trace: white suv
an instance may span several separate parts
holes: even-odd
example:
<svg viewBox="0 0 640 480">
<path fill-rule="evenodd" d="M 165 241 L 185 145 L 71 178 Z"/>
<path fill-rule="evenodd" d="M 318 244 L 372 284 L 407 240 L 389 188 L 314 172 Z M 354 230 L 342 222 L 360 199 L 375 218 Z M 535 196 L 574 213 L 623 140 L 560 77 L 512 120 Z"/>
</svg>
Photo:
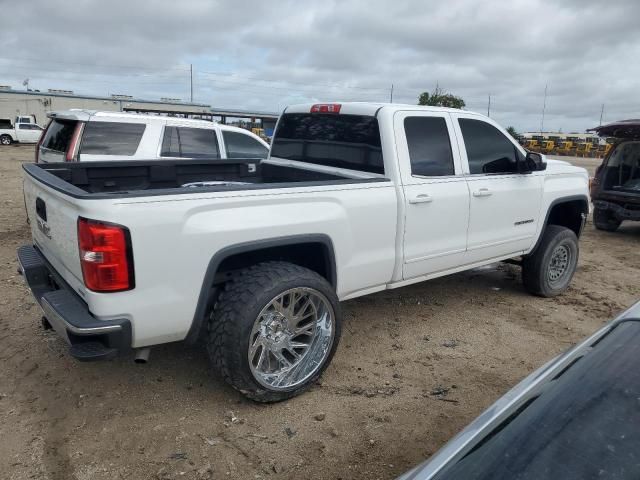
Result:
<svg viewBox="0 0 640 480">
<path fill-rule="evenodd" d="M 246 130 L 208 121 L 129 113 L 92 111 L 75 109 L 49 113 L 51 120 L 38 146 L 35 161 L 46 163 L 74 161 L 140 160 L 190 158 L 224 159 L 243 158 L 267 158 L 270 146 L 258 136 Z"/>
</svg>

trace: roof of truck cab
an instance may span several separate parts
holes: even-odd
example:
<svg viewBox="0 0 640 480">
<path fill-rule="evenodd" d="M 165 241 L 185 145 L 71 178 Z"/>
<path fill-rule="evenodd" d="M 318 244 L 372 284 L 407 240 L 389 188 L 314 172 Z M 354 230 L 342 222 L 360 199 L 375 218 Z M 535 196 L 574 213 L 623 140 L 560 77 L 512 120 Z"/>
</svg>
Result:
<svg viewBox="0 0 640 480">
<path fill-rule="evenodd" d="M 439 107 L 392 103 L 358 102 L 341 102 L 319 102 L 291 105 L 286 108 L 283 113 L 309 113 L 312 107 L 315 105 L 335 104 L 340 105 L 340 114 L 363 115 L 375 115 L 381 108 L 401 111 L 412 110 L 421 111 L 444 112 L 460 112 L 460 109 Z M 465 113 L 475 113 L 464 110 Z"/>
</svg>

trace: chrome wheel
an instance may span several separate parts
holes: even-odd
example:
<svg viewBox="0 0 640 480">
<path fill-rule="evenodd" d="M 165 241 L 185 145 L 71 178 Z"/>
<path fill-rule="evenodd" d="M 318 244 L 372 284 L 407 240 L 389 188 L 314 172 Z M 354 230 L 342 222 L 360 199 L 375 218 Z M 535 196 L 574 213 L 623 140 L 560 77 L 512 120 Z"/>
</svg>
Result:
<svg viewBox="0 0 640 480">
<path fill-rule="evenodd" d="M 0 138 L 0 143 L 3 145 L 10 145 L 12 140 L 11 139 L 11 138 L 7 136 L 3 136 L 1 137 Z"/>
<path fill-rule="evenodd" d="M 328 299 L 320 292 L 311 288 L 292 288 L 273 298 L 260 312 L 255 322 L 250 336 L 248 358 L 251 371 L 255 379 L 262 385 L 272 390 L 290 390 L 303 383 L 316 373 L 325 362 L 332 348 L 335 332 L 335 313 Z"/>
<path fill-rule="evenodd" d="M 565 245 L 559 245 L 552 253 L 547 275 L 550 283 L 555 284 L 561 281 L 566 275 L 569 270 L 569 266 L 571 262 L 571 250 Z"/>
</svg>

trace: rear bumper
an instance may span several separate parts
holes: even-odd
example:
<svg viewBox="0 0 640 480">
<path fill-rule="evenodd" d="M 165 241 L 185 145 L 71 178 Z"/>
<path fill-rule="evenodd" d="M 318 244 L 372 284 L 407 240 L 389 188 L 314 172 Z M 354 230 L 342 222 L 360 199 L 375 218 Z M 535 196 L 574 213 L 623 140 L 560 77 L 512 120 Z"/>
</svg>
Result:
<svg viewBox="0 0 640 480">
<path fill-rule="evenodd" d="M 113 358 L 119 351 L 131 348 L 131 325 L 128 319 L 101 321 L 92 316 L 87 306 L 51 266 L 37 248 L 31 245 L 25 245 L 18 249 L 19 270 L 44 312 L 46 319 L 51 326 L 67 343 L 72 356 L 83 361 L 99 360 Z"/>
<path fill-rule="evenodd" d="M 631 220 L 640 221 L 640 210 L 634 209 L 628 209 L 623 206 L 616 203 L 611 202 L 602 200 L 595 200 L 593 203 L 595 208 L 602 210 L 606 210 L 610 212 L 618 220 Z"/>
</svg>

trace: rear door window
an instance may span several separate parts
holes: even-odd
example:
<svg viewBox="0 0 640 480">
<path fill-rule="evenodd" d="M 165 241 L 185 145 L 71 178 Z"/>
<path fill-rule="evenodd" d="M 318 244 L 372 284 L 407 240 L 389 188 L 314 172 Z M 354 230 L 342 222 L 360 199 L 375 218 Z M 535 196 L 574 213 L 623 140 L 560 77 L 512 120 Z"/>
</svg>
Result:
<svg viewBox="0 0 640 480">
<path fill-rule="evenodd" d="M 131 156 L 136 153 L 146 126 L 145 124 L 139 123 L 107 122 L 88 122 L 85 126 L 79 154 L 108 155 L 116 155 Z"/>
<path fill-rule="evenodd" d="M 218 142 L 215 129 L 180 127 L 172 127 L 170 126 L 165 128 L 161 152 L 161 156 L 166 157 L 205 158 L 220 158 Z"/>
<path fill-rule="evenodd" d="M 42 147 L 46 149 L 58 152 L 66 152 L 72 137 L 77 121 L 71 120 L 63 120 L 54 119 L 51 122 L 47 130 L 46 135 L 42 143 Z"/>
<path fill-rule="evenodd" d="M 222 130 L 222 133 L 228 158 L 266 158 L 268 154 L 268 148 L 267 148 L 257 140 L 246 134 L 242 133 Z"/>
<path fill-rule="evenodd" d="M 442 117 L 430 117 L 417 116 L 405 118 L 404 124 L 410 159 L 412 175 L 427 176 L 446 176 L 454 174 L 454 166 L 450 140 L 446 120 Z"/>
<path fill-rule="evenodd" d="M 377 118 L 372 116 L 341 114 L 290 113 L 281 115 L 271 149 L 271 156 L 274 157 L 334 167 L 384 174 L 384 169 L 380 133 Z"/>
</svg>

